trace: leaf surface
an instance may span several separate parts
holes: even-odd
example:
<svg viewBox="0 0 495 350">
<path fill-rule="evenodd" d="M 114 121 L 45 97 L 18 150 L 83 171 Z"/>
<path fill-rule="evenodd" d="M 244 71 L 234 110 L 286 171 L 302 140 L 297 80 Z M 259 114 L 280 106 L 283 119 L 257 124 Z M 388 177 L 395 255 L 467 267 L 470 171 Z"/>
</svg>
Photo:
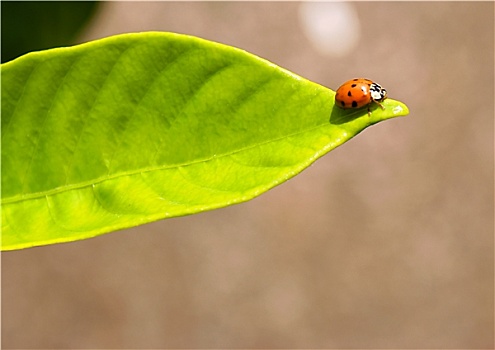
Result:
<svg viewBox="0 0 495 350">
<path fill-rule="evenodd" d="M 334 91 L 309 81 L 242 50 L 190 36 L 169 33 L 149 32 L 115 36 L 72 47 L 31 53 L 2 65 L 2 151 L 2 250 L 9 250 L 81 239 L 165 218 L 191 214 L 246 201 L 291 178 L 327 152 L 345 142 L 370 125 L 386 119 L 408 114 L 405 104 L 389 99 L 384 101 L 385 110 L 373 109 L 371 117 L 363 110 L 345 111 L 334 107 Z"/>
</svg>

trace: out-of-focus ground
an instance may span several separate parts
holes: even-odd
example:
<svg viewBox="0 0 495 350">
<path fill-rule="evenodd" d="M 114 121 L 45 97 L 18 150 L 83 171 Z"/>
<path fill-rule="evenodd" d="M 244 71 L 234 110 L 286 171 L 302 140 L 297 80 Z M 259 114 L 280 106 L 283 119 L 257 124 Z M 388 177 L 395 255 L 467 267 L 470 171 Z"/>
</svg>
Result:
<svg viewBox="0 0 495 350">
<path fill-rule="evenodd" d="M 334 89 L 344 81 L 356 77 L 370 77 L 387 88 L 390 97 L 407 103 L 411 115 L 377 124 L 332 152 L 292 180 L 247 203 L 192 216 L 166 220 L 84 241 L 4 253 L 2 257 L 2 344 L 4 348 L 446 348 L 494 348 L 494 3 L 484 2 L 354 2 L 340 8 L 308 8 L 308 3 L 220 2 L 205 3 L 141 2 L 105 2 L 79 42 L 125 32 L 156 30 L 186 33 L 243 48 L 313 81 Z M 323 40 L 308 37 L 318 31 L 310 23 L 322 23 Z M 325 24 L 343 21 L 325 34 Z M 338 42 L 346 34 L 350 42 Z M 335 39 L 331 34 L 344 29 Z"/>
</svg>

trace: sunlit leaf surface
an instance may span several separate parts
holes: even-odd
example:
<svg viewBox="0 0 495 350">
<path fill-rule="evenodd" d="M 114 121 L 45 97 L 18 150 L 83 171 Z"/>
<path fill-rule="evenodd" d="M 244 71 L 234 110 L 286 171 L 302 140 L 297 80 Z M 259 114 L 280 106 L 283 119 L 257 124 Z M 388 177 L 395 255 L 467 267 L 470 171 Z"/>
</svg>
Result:
<svg viewBox="0 0 495 350">
<path fill-rule="evenodd" d="M 342 144 L 370 125 L 386 119 L 408 114 L 407 106 L 389 99 L 369 117 L 366 109 L 348 112 L 334 107 L 334 91 L 298 76 L 244 51 L 193 37 L 168 33 L 141 33 L 120 35 L 76 46 L 31 53 L 2 65 L 1 150 L 2 174 L 2 250 L 9 250 L 81 239 L 165 218 L 196 213 L 246 201 L 291 178 L 330 150 Z"/>
</svg>

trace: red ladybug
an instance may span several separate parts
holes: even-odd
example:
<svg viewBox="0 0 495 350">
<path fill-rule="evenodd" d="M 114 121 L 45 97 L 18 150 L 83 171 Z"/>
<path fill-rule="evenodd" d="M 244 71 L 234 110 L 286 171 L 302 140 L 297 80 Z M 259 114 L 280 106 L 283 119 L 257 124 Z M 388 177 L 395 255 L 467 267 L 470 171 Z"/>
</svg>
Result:
<svg viewBox="0 0 495 350">
<path fill-rule="evenodd" d="M 374 102 L 378 104 L 383 110 L 384 108 L 381 102 L 387 98 L 387 91 L 378 84 L 368 79 L 361 78 L 357 78 L 348 81 L 341 85 L 336 91 L 335 100 L 337 106 L 343 109 L 358 109 L 367 106 L 369 116 L 371 116 L 370 105 Z"/>
</svg>

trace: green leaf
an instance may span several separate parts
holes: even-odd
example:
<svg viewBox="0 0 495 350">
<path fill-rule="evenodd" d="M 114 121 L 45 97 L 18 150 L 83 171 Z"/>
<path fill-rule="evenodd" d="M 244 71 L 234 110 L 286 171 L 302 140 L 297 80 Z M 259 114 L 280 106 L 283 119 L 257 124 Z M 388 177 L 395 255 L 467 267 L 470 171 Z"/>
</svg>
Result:
<svg viewBox="0 0 495 350">
<path fill-rule="evenodd" d="M 191 214 L 246 201 L 291 178 L 327 152 L 345 142 L 370 125 L 386 119 L 408 114 L 407 106 L 388 98 L 384 103 L 385 111 L 375 107 L 369 117 L 366 109 L 347 111 L 334 107 L 334 92 L 239 49 L 184 35 L 151 32 L 116 36 L 76 46 L 31 53 L 2 65 L 2 151 L 2 250 L 9 250 L 81 239 L 165 218 Z"/>
</svg>

